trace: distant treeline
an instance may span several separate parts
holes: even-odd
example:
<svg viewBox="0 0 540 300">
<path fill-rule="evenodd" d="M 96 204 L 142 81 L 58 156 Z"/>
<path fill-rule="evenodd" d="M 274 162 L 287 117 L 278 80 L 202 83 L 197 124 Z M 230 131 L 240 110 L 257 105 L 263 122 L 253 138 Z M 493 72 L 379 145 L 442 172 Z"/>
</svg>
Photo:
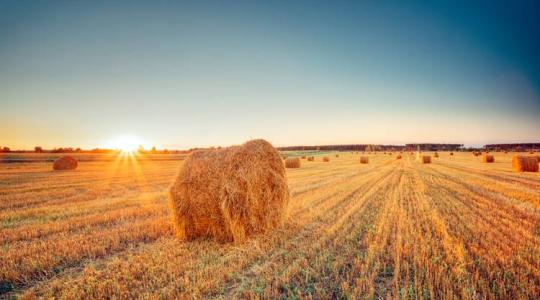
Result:
<svg viewBox="0 0 540 300">
<path fill-rule="evenodd" d="M 488 144 L 481 148 L 477 148 L 471 147 L 465 148 L 463 144 L 422 143 L 412 143 L 414 144 L 396 145 L 356 144 L 340 145 L 325 145 L 303 146 L 294 146 L 278 147 L 277 149 L 281 151 L 378 151 L 415 151 L 419 149 L 421 151 L 473 151 L 477 150 L 500 151 L 540 151 L 540 143 L 526 143 L 504 144 Z M 119 152 L 119 150 L 98 148 L 87 150 L 69 147 L 63 148 L 56 148 L 48 150 L 37 145 L 33 150 L 12 150 L 8 147 L 4 147 L 0 146 L 0 153 L 110 153 Z M 188 154 L 195 150 L 218 149 L 222 147 L 198 148 L 194 148 L 187 150 L 173 150 L 161 149 L 159 150 L 154 147 L 150 150 L 146 150 L 141 147 L 136 151 L 145 154 Z"/>
<path fill-rule="evenodd" d="M 519 152 L 526 151 L 536 151 L 540 150 L 540 143 L 516 143 L 514 144 L 489 144 L 484 146 L 485 150 L 496 151 L 515 151 Z"/>
<path fill-rule="evenodd" d="M 433 144 L 425 143 L 423 144 L 390 145 L 359 144 L 341 145 L 330 145 L 308 146 L 296 146 L 278 147 L 278 150 L 285 151 L 311 151 L 315 150 L 328 151 L 401 151 L 414 151 L 418 149 L 422 151 L 458 151 L 463 149 L 463 144 Z"/>
<path fill-rule="evenodd" d="M 40 146 L 36 146 L 33 150 L 12 150 L 8 147 L 0 147 L 0 153 L 93 153 L 102 154 L 120 152 L 122 150 L 99 148 L 89 149 L 87 150 L 79 148 L 66 147 L 62 148 L 44 149 Z M 158 150 L 154 147 L 148 151 L 142 148 L 138 148 L 137 152 L 145 154 L 185 154 L 191 152 L 191 150 L 170 150 L 164 149 Z"/>
</svg>

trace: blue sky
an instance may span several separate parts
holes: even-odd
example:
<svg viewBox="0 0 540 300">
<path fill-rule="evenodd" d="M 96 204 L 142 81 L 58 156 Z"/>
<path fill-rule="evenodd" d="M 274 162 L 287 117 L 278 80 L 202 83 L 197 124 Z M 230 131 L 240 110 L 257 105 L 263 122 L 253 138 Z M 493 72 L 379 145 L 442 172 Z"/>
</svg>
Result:
<svg viewBox="0 0 540 300">
<path fill-rule="evenodd" d="M 18 148 L 66 146 L 98 147 L 122 133 L 139 136 L 149 145 L 170 148 L 236 144 L 251 138 L 265 137 L 276 145 L 362 143 L 454 142 L 470 145 L 505 142 L 540 142 L 540 4 L 536 1 L 480 1 L 473 4 L 457 1 L 426 4 L 421 1 L 396 4 L 382 1 L 125 1 L 2 1 L 0 8 L 0 144 Z"/>
</svg>

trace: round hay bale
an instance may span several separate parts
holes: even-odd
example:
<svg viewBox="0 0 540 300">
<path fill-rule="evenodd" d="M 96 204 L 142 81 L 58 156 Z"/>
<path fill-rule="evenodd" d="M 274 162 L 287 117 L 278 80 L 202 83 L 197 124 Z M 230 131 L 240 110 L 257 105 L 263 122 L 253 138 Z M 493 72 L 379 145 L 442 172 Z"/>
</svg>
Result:
<svg viewBox="0 0 540 300">
<path fill-rule="evenodd" d="M 301 159 L 306 159 L 306 156 L 301 156 Z"/>
<path fill-rule="evenodd" d="M 421 162 L 424 164 L 430 164 L 431 162 L 431 156 L 424 155 L 422 156 L 421 157 Z"/>
<path fill-rule="evenodd" d="M 438 152 L 435 152 L 434 155 L 435 158 L 438 158 L 439 156 Z"/>
<path fill-rule="evenodd" d="M 70 156 L 63 156 L 61 157 L 56 159 L 53 163 L 53 169 L 56 170 L 72 170 L 76 169 L 78 165 L 78 161 L 74 158 Z"/>
<path fill-rule="evenodd" d="M 360 157 L 360 163 L 363 164 L 368 164 L 369 162 L 369 158 L 367 156 L 364 156 Z"/>
<path fill-rule="evenodd" d="M 314 156 L 311 156 L 307 157 L 307 160 L 310 161 L 314 161 Z"/>
<path fill-rule="evenodd" d="M 396 159 L 401 159 L 402 157 L 401 153 L 400 155 L 399 153 L 396 157 Z"/>
<path fill-rule="evenodd" d="M 482 157 L 482 162 L 487 163 L 494 163 L 495 159 L 494 161 L 494 157 L 493 155 L 485 154 Z"/>
<path fill-rule="evenodd" d="M 281 225 L 284 219 L 289 199 L 289 193 L 284 166 L 276 149 L 269 143 L 263 140 L 251 140 L 242 145 L 219 149 L 195 151 L 186 159 L 169 191 L 169 202 L 172 209 L 174 226 L 178 237 L 183 240 L 191 240 L 201 237 L 212 238 L 220 242 L 242 242 L 249 236 L 266 232 Z"/>
<path fill-rule="evenodd" d="M 287 168 L 300 168 L 301 164 L 301 163 L 300 159 L 296 157 L 297 158 L 287 158 L 285 162 L 286 169 Z"/>
<path fill-rule="evenodd" d="M 334 156 L 337 158 L 340 156 L 337 154 Z"/>
<path fill-rule="evenodd" d="M 452 156 L 455 154 L 452 152 L 450 152 L 449 155 Z"/>
<path fill-rule="evenodd" d="M 538 172 L 539 170 L 539 161 L 537 157 L 530 156 L 514 155 L 512 159 L 512 166 L 515 171 L 520 172 Z"/>
<path fill-rule="evenodd" d="M 329 162 L 330 160 L 331 159 L 327 156 L 326 156 L 324 157 L 323 158 L 323 162 Z"/>
</svg>

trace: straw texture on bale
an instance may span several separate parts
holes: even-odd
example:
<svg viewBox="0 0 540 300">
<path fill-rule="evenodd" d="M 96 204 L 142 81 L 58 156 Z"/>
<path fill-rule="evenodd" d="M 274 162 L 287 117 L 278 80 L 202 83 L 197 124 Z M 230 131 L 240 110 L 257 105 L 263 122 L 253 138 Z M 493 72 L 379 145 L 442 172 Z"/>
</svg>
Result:
<svg viewBox="0 0 540 300">
<path fill-rule="evenodd" d="M 76 169 L 78 165 L 78 161 L 74 158 L 70 156 L 62 156 L 54 161 L 53 164 L 53 169 L 56 170 L 71 170 Z"/>
<path fill-rule="evenodd" d="M 301 162 L 299 158 L 287 158 L 285 162 L 286 169 L 287 168 L 300 168 L 301 164 Z"/>
<path fill-rule="evenodd" d="M 362 156 L 360 159 L 360 163 L 363 164 L 368 164 L 369 162 L 369 158 L 365 156 Z"/>
<path fill-rule="evenodd" d="M 191 240 L 201 237 L 213 238 L 220 242 L 242 242 L 249 236 L 267 232 L 283 224 L 289 199 L 289 192 L 285 174 L 285 168 L 276 149 L 269 143 L 263 140 L 251 140 L 240 146 L 236 146 L 214 150 L 195 151 L 186 159 L 169 191 L 169 200 L 173 213 L 173 219 L 177 236 L 183 240 Z"/>
<path fill-rule="evenodd" d="M 539 162 L 537 157 L 530 156 L 514 155 L 512 161 L 512 166 L 515 171 L 520 172 L 538 172 L 539 170 Z"/>
<path fill-rule="evenodd" d="M 323 158 L 323 162 L 329 162 L 330 160 L 330 158 L 326 156 L 324 157 Z"/>
<path fill-rule="evenodd" d="M 431 156 L 429 156 L 423 155 L 425 156 L 421 156 L 421 161 L 423 164 L 427 164 L 431 163 Z"/>
<path fill-rule="evenodd" d="M 485 154 L 482 157 L 482 162 L 487 163 L 492 163 L 496 160 L 494 160 L 494 156 L 493 155 Z"/>
<path fill-rule="evenodd" d="M 314 156 L 311 156 L 307 157 L 307 160 L 310 161 L 314 161 Z"/>
</svg>

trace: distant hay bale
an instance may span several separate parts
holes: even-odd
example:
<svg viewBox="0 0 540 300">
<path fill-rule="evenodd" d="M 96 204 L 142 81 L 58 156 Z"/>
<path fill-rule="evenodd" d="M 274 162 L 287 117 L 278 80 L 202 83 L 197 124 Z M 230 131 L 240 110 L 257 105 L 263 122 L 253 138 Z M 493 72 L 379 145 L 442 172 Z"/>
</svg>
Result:
<svg viewBox="0 0 540 300">
<path fill-rule="evenodd" d="M 307 160 L 310 161 L 314 161 L 314 156 L 311 156 L 307 157 Z"/>
<path fill-rule="evenodd" d="M 435 158 L 438 158 L 439 156 L 438 152 L 435 152 L 434 155 Z"/>
<path fill-rule="evenodd" d="M 301 159 L 306 159 L 306 156 L 301 156 Z"/>
<path fill-rule="evenodd" d="M 289 198 L 289 192 L 285 174 L 285 168 L 276 149 L 269 143 L 263 140 L 251 140 L 242 145 L 219 149 L 195 151 L 186 159 L 169 191 L 169 202 L 172 209 L 175 229 L 178 237 L 183 240 L 191 240 L 201 237 L 212 238 L 220 242 L 242 242 L 249 236 L 256 234 L 265 233 L 281 225 L 284 219 Z"/>
<path fill-rule="evenodd" d="M 300 159 L 296 157 L 297 158 L 287 158 L 285 162 L 286 169 L 287 168 L 300 168 L 301 164 L 301 163 Z"/>
<path fill-rule="evenodd" d="M 487 163 L 494 163 L 495 159 L 494 161 L 494 157 L 493 155 L 485 154 L 482 157 L 482 162 Z"/>
<path fill-rule="evenodd" d="M 431 156 L 425 155 L 423 155 L 420 157 L 420 161 L 424 164 L 430 164 L 431 162 Z"/>
<path fill-rule="evenodd" d="M 539 161 L 537 157 L 531 156 L 514 155 L 512 161 L 512 166 L 515 171 L 520 172 L 538 172 L 539 170 Z"/>
<path fill-rule="evenodd" d="M 335 157 L 338 158 L 339 156 L 339 154 L 336 154 Z"/>
<path fill-rule="evenodd" d="M 360 163 L 363 164 L 368 164 L 369 162 L 369 158 L 365 156 L 361 156 L 363 157 L 360 157 Z"/>
<path fill-rule="evenodd" d="M 452 152 L 450 152 L 449 155 L 452 156 L 455 154 Z"/>
<path fill-rule="evenodd" d="M 396 159 L 401 159 L 402 157 L 401 153 L 400 155 L 399 153 L 396 157 Z"/>
<path fill-rule="evenodd" d="M 53 164 L 53 169 L 56 170 L 72 170 L 76 169 L 78 165 L 78 161 L 74 158 L 70 156 L 62 156 L 54 161 Z"/>
<path fill-rule="evenodd" d="M 323 158 L 323 162 L 329 162 L 330 160 L 331 159 L 327 156 L 326 156 L 324 157 Z"/>
</svg>

